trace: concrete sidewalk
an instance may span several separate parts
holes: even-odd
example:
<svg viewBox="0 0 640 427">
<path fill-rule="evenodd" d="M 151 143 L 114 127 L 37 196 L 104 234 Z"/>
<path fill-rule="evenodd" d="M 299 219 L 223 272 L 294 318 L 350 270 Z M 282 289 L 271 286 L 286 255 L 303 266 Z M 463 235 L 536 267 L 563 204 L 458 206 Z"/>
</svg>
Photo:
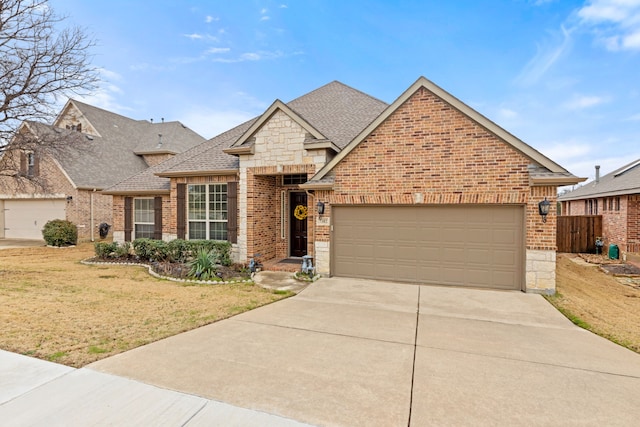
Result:
<svg viewBox="0 0 640 427">
<path fill-rule="evenodd" d="M 3 427 L 36 426 L 48 427 L 57 426 L 163 426 L 173 427 L 236 426 L 264 426 L 301 427 L 307 425 L 295 421 L 257 411 L 245 409 L 184 393 L 169 390 L 128 379 L 87 369 L 76 369 L 0 350 L 0 423 Z"/>
<path fill-rule="evenodd" d="M 613 426 L 635 425 L 640 417 L 640 356 L 572 325 L 539 295 L 330 278 L 315 282 L 297 296 L 91 364 L 78 370 L 0 351 L 0 420 L 7 426 L 56 425 L 145 425 L 190 426 L 203 425 L 290 426 L 303 424 L 337 426 L 548 425 Z"/>
</svg>

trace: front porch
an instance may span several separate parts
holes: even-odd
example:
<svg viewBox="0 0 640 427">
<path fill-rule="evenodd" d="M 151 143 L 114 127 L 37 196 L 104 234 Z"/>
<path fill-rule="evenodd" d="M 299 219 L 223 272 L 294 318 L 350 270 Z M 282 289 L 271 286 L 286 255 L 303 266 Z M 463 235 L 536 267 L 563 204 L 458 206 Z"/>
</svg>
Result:
<svg viewBox="0 0 640 427">
<path fill-rule="evenodd" d="M 267 271 L 288 272 L 293 273 L 301 271 L 302 262 L 302 258 L 273 258 L 273 259 L 262 261 L 263 267 L 263 271 Z"/>
</svg>

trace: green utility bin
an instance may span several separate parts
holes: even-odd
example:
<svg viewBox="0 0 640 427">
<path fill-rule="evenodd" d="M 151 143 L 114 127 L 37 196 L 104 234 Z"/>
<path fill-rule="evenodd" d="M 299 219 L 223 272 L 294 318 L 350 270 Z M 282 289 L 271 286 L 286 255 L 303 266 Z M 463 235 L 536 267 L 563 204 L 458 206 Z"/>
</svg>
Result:
<svg viewBox="0 0 640 427">
<path fill-rule="evenodd" d="M 618 259 L 619 257 L 619 249 L 617 245 L 613 244 L 611 244 L 610 246 L 609 244 L 608 253 L 609 259 Z"/>
</svg>

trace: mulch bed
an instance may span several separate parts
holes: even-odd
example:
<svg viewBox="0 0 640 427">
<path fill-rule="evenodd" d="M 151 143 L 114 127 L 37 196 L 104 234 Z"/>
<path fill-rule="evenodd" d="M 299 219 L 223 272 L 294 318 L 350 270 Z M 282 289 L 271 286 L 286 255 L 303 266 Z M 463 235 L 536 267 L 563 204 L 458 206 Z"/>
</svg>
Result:
<svg viewBox="0 0 640 427">
<path fill-rule="evenodd" d="M 640 268 L 634 265 L 628 264 L 611 264 L 607 265 L 601 265 L 601 268 L 607 272 L 614 275 L 635 276 L 640 276 Z"/>
<path fill-rule="evenodd" d="M 616 264 L 620 264 L 623 262 L 618 259 L 610 259 L 607 255 L 599 254 L 592 254 L 582 253 L 578 255 L 586 261 L 593 264 L 603 265 Z"/>
<path fill-rule="evenodd" d="M 159 262 L 146 262 L 130 256 L 131 257 L 111 258 L 106 259 L 96 257 L 86 260 L 90 262 L 123 264 L 134 263 L 146 265 L 150 266 L 154 272 L 160 275 L 180 279 L 189 279 L 188 274 L 190 267 L 186 264 L 181 263 Z M 250 279 L 250 273 L 244 265 L 240 264 L 233 264 L 230 266 L 219 266 L 216 270 L 217 276 L 221 281 L 240 280 L 246 280 Z"/>
</svg>

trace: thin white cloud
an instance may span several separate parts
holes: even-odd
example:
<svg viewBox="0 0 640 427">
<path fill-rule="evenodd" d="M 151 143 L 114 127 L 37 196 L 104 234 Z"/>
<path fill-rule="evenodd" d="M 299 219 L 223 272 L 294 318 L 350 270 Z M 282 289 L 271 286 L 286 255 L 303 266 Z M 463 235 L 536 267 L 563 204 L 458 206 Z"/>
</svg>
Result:
<svg viewBox="0 0 640 427">
<path fill-rule="evenodd" d="M 279 8 L 284 9 L 288 8 L 288 5 L 284 4 L 280 4 Z"/>
<path fill-rule="evenodd" d="M 214 17 L 210 15 L 207 15 L 205 18 L 205 23 L 209 23 L 219 21 L 219 19 L 218 17 Z"/>
<path fill-rule="evenodd" d="M 541 148 L 541 151 L 548 157 L 562 164 L 565 161 L 582 157 L 591 153 L 592 149 L 591 145 L 587 143 L 574 140 L 569 140 L 565 141 L 559 141 L 547 147 Z"/>
<path fill-rule="evenodd" d="M 579 95 L 574 97 L 563 105 L 566 109 L 573 110 L 579 110 L 588 108 L 592 107 L 608 102 L 608 99 L 604 97 Z"/>
<path fill-rule="evenodd" d="M 206 52 L 208 54 L 215 54 L 226 53 L 230 51 L 232 49 L 228 48 L 212 47 L 213 48 L 209 48 Z"/>
<path fill-rule="evenodd" d="M 517 117 L 518 115 L 519 114 L 515 111 L 507 108 L 501 108 L 499 111 L 500 116 L 506 119 L 512 119 Z"/>
<path fill-rule="evenodd" d="M 628 121 L 640 121 L 640 113 L 633 115 L 626 119 Z"/>
<path fill-rule="evenodd" d="M 640 0 L 592 0 L 587 4 L 578 10 L 577 15 L 582 25 L 592 30 L 597 42 L 605 46 L 605 48 L 611 51 L 628 50 L 640 50 Z"/>
<path fill-rule="evenodd" d="M 285 56 L 283 52 L 279 51 L 259 51 L 257 52 L 248 52 L 244 53 L 237 57 L 233 58 L 228 58 L 216 57 L 212 58 L 212 62 L 229 63 L 233 63 L 251 61 L 272 60 L 280 58 Z"/>
<path fill-rule="evenodd" d="M 122 89 L 113 82 L 119 82 L 123 80 L 122 76 L 115 72 L 105 69 L 99 69 L 101 81 L 97 90 L 95 90 L 91 95 L 75 97 L 80 101 L 99 108 L 118 113 L 124 113 L 128 111 L 132 111 L 133 110 L 120 104 L 116 101 L 116 97 L 124 93 Z"/>
<path fill-rule="evenodd" d="M 268 16 L 262 16 L 260 19 L 260 21 L 266 21 L 270 20 L 270 17 Z"/>
<path fill-rule="evenodd" d="M 204 37 L 203 35 L 195 33 L 191 33 L 193 34 L 183 34 L 183 36 L 192 40 L 196 40 L 203 39 Z"/>
<path fill-rule="evenodd" d="M 561 40 L 555 42 L 548 46 L 543 47 L 539 46 L 536 54 L 522 70 L 515 80 L 516 83 L 525 86 L 529 86 L 538 82 L 569 49 L 571 45 L 571 31 L 561 25 Z"/>
<path fill-rule="evenodd" d="M 211 138 L 236 126 L 256 116 L 256 114 L 249 112 L 238 110 L 216 110 L 203 106 L 199 106 L 178 114 L 179 120 L 184 124 L 199 134 L 206 138 Z"/>
</svg>

